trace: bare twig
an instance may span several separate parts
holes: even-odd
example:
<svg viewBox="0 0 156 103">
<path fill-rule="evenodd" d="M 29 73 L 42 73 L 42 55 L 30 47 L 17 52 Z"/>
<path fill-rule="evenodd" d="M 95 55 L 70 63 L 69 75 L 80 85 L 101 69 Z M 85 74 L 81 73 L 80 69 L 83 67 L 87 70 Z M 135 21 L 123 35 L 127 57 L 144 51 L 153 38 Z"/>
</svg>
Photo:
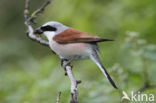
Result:
<svg viewBox="0 0 156 103">
<path fill-rule="evenodd" d="M 46 2 L 38 9 L 31 14 L 29 12 L 29 0 L 25 0 L 25 7 L 24 14 L 25 20 L 25 24 L 28 30 L 27 31 L 27 36 L 31 39 L 43 45 L 49 46 L 49 43 L 41 38 L 33 34 L 34 31 L 32 26 L 31 23 L 34 23 L 34 19 L 36 18 L 38 14 L 42 13 L 47 6 L 49 3 L 50 5 L 51 0 L 49 0 Z M 72 68 L 68 62 L 67 61 L 63 61 L 63 65 L 66 71 L 71 83 L 71 99 L 70 103 L 78 103 L 78 92 L 77 85 L 80 83 L 82 82 L 80 80 L 76 80 L 75 81 L 74 76 L 72 72 Z M 60 101 L 60 97 L 61 93 L 59 92 L 58 96 L 57 101 L 56 103 L 59 103 Z M 28 16 L 31 15 L 30 17 Z"/>
<path fill-rule="evenodd" d="M 25 25 L 26 25 L 28 30 L 27 31 L 27 36 L 31 39 L 43 45 L 49 46 L 49 43 L 48 42 L 33 34 L 34 31 L 32 25 L 29 23 L 33 22 L 31 21 L 34 20 L 35 16 L 40 13 L 43 12 L 43 11 L 45 8 L 50 2 L 50 0 L 49 0 L 42 6 L 40 7 L 42 8 L 40 8 L 35 11 L 34 11 L 33 15 L 29 17 L 29 11 L 30 13 L 29 8 L 29 0 L 26 0 L 25 3 L 24 18 L 25 16 Z"/>
<path fill-rule="evenodd" d="M 147 69 L 146 61 L 146 57 L 145 59 L 144 55 L 141 55 L 141 57 L 143 64 L 143 69 L 142 67 L 143 71 L 142 70 L 143 73 L 144 83 L 142 87 L 138 89 L 135 93 L 137 94 L 139 92 L 143 92 L 148 89 L 152 88 L 156 88 L 156 85 L 151 85 L 148 77 L 149 77 Z"/>
<path fill-rule="evenodd" d="M 46 2 L 39 8 L 32 13 L 30 18 L 27 20 L 33 22 L 34 24 L 34 21 L 37 15 L 42 13 L 47 6 L 51 3 L 51 0 L 49 0 Z"/>
<path fill-rule="evenodd" d="M 139 93 L 143 92 L 148 89 L 156 88 L 156 85 L 153 85 L 144 83 L 145 84 L 134 93 L 138 94 L 136 93 L 141 92 Z"/>
<path fill-rule="evenodd" d="M 25 19 L 28 19 L 29 9 L 29 0 L 26 0 L 25 2 L 25 6 L 24 15 Z"/>
<path fill-rule="evenodd" d="M 82 82 L 79 80 L 75 80 L 74 76 L 72 72 L 72 67 L 69 63 L 69 62 L 64 60 L 63 63 L 63 67 L 64 67 L 69 78 L 71 83 L 71 99 L 70 103 L 78 103 L 78 92 L 77 85 Z"/>
<path fill-rule="evenodd" d="M 61 92 L 58 93 L 58 94 L 56 103 L 60 103 Z"/>
</svg>

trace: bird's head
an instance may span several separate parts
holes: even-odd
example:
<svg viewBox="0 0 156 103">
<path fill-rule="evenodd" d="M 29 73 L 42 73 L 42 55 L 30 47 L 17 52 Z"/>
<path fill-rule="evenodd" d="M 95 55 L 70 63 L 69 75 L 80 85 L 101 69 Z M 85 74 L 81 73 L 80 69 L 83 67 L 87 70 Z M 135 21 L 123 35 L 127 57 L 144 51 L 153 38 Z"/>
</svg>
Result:
<svg viewBox="0 0 156 103">
<path fill-rule="evenodd" d="M 40 27 L 35 30 L 34 33 L 35 34 L 44 34 L 45 36 L 49 36 L 58 34 L 62 32 L 67 29 L 68 29 L 68 27 L 58 22 L 54 21 L 49 21 L 51 22 L 48 22 L 44 24 Z"/>
</svg>

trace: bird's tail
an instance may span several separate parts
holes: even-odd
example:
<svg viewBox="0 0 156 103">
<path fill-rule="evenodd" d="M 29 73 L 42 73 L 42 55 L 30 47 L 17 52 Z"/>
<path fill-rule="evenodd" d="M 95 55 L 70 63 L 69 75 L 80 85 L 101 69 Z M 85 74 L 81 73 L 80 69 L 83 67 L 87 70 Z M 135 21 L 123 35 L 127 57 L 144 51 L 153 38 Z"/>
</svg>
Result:
<svg viewBox="0 0 156 103">
<path fill-rule="evenodd" d="M 90 57 L 93 62 L 96 63 L 96 64 L 104 74 L 105 76 L 115 89 L 118 89 L 111 77 L 109 75 L 104 67 L 101 62 L 96 51 L 90 56 Z"/>
</svg>

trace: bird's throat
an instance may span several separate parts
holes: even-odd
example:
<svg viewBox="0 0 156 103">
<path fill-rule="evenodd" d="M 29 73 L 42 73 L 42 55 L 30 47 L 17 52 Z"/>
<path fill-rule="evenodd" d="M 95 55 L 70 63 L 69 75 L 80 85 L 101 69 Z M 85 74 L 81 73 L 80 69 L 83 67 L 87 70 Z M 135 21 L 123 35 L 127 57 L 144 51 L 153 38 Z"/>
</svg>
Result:
<svg viewBox="0 0 156 103">
<path fill-rule="evenodd" d="M 47 38 L 49 41 L 55 36 L 55 32 L 50 32 L 46 31 L 48 32 L 44 32 L 44 34 Z"/>
</svg>

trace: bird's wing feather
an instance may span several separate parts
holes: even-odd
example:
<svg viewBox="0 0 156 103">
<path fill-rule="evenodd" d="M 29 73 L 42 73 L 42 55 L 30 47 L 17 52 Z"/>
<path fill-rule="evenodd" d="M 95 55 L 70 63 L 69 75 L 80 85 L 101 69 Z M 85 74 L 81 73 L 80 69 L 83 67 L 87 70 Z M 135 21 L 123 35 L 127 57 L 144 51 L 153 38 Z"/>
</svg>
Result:
<svg viewBox="0 0 156 103">
<path fill-rule="evenodd" d="M 113 41 L 110 39 L 104 39 L 97 36 L 93 36 L 93 35 L 87 33 L 81 32 L 72 28 L 70 28 L 66 30 L 61 33 L 60 33 L 53 37 L 53 41 L 54 40 L 59 43 L 63 44 L 70 43 L 93 43 L 107 41 Z"/>
</svg>

